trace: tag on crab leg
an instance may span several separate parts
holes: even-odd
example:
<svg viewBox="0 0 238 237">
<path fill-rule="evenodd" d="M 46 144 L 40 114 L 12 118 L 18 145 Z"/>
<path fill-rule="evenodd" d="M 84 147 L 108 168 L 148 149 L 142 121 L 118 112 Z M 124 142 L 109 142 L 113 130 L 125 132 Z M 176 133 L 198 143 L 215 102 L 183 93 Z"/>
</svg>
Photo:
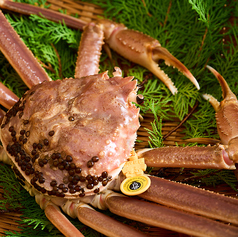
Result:
<svg viewBox="0 0 238 237">
<path fill-rule="evenodd" d="M 131 156 L 129 159 L 125 164 L 122 170 L 123 173 L 126 177 L 126 179 L 121 183 L 120 188 L 122 192 L 123 193 L 127 195 L 132 196 L 140 194 L 144 192 L 150 187 L 151 181 L 149 177 L 145 175 L 143 171 L 145 171 L 147 166 L 146 165 L 143 158 L 138 159 L 138 158 L 134 150 L 131 152 Z"/>
</svg>

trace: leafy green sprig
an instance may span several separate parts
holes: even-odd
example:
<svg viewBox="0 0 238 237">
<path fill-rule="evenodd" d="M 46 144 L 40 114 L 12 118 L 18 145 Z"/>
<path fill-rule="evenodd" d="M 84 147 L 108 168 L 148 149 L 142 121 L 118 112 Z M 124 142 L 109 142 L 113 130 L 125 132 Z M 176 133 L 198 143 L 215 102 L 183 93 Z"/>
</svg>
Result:
<svg viewBox="0 0 238 237">
<path fill-rule="evenodd" d="M 220 184 L 224 184 L 225 183 L 230 186 L 233 190 L 237 192 L 238 191 L 237 186 L 237 180 L 233 173 L 228 170 L 219 170 L 207 169 L 205 170 L 199 170 L 196 172 L 192 172 L 192 173 L 196 179 L 197 176 L 199 179 L 199 185 L 204 185 L 208 186 L 215 187 Z M 197 183 L 194 184 L 197 185 Z"/>
</svg>

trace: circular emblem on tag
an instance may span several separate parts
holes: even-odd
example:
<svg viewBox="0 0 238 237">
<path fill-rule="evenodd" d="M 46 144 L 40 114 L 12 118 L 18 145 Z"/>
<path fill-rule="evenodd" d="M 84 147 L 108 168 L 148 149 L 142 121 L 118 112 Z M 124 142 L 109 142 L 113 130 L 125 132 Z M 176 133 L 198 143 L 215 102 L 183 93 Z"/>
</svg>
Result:
<svg viewBox="0 0 238 237">
<path fill-rule="evenodd" d="M 136 195 L 140 194 L 144 192 L 150 187 L 151 181 L 149 177 L 144 175 L 140 176 L 136 176 L 131 178 L 127 178 L 121 183 L 120 188 L 122 192 L 123 193 L 130 196 Z"/>
</svg>

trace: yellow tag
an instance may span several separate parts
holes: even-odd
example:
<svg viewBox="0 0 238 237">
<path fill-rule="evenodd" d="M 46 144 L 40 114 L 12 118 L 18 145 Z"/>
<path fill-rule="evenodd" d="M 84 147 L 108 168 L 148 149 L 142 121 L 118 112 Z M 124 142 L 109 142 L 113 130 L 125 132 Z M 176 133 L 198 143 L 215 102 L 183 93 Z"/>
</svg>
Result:
<svg viewBox="0 0 238 237">
<path fill-rule="evenodd" d="M 144 158 L 138 159 L 138 157 L 134 150 L 133 150 L 129 159 L 125 164 L 122 170 L 123 173 L 126 177 L 126 179 L 121 183 L 120 188 L 123 193 L 131 196 L 140 194 L 146 191 L 150 186 L 151 182 L 150 178 L 145 175 L 143 171 L 147 170 L 146 169 L 146 165 L 144 161 Z"/>
<path fill-rule="evenodd" d="M 144 158 L 138 159 L 138 157 L 134 150 L 132 150 L 131 155 L 129 158 L 129 159 L 125 164 L 122 170 L 123 174 L 128 178 L 132 177 L 137 176 L 143 175 L 145 170 L 146 170 L 146 165 L 144 161 Z"/>
<path fill-rule="evenodd" d="M 123 193 L 127 195 L 132 196 L 140 194 L 144 192 L 150 187 L 151 181 L 149 177 L 144 175 L 140 175 L 142 176 L 137 176 L 129 178 L 127 178 L 121 183 L 120 188 L 122 192 Z"/>
</svg>

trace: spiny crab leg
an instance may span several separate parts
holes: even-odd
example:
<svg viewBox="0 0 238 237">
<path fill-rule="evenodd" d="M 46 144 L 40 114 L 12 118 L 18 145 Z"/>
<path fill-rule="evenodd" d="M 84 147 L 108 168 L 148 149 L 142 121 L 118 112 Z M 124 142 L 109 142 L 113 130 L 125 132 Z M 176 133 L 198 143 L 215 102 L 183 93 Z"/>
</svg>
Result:
<svg viewBox="0 0 238 237">
<path fill-rule="evenodd" d="M 235 95 L 230 89 L 226 81 L 216 70 L 209 66 L 206 67 L 215 75 L 219 82 L 221 86 L 223 94 L 222 95 L 224 99 L 223 101 L 219 102 L 211 95 L 206 94 L 202 96 L 209 101 L 213 107 L 216 113 L 216 117 L 218 133 L 220 137 L 222 143 L 228 146 L 226 150 L 230 158 L 233 162 L 238 163 L 238 126 L 237 128 L 238 120 L 238 101 Z"/>
<path fill-rule="evenodd" d="M 58 22 L 62 22 L 62 14 L 51 10 L 50 9 L 40 8 L 40 12 L 38 7 L 24 3 L 13 2 L 9 0 L 0 0 L 0 6 L 2 9 L 6 9 L 15 12 L 27 15 L 33 14 L 41 16 L 43 16 L 48 19 L 58 23 Z M 83 28 L 87 23 L 79 19 L 66 15 L 65 15 L 63 19 L 64 23 L 71 28 L 80 29 L 82 30 Z"/>
<path fill-rule="evenodd" d="M 45 208 L 45 214 L 46 216 L 60 231 L 62 233 L 66 236 L 74 236 L 83 237 L 84 235 L 63 215 L 60 209 L 56 205 L 50 204 Z"/>
<path fill-rule="evenodd" d="M 25 84 L 30 88 L 34 85 L 41 83 L 44 81 L 49 81 L 51 80 L 35 58 L 30 50 L 26 46 L 23 42 L 10 24 L 6 19 L 2 12 L 0 10 L 0 49 L 5 56 L 17 72 L 24 80 Z"/>
<path fill-rule="evenodd" d="M 218 219 L 227 222 L 238 224 L 238 200 L 233 198 L 228 197 L 215 193 L 188 185 L 176 182 L 172 182 L 161 178 L 150 176 L 151 181 L 151 185 L 149 189 L 145 192 L 139 195 L 141 197 L 148 200 L 178 209 L 179 209 L 214 219 Z"/>
<path fill-rule="evenodd" d="M 124 236 L 131 237 L 146 237 L 147 235 L 142 232 L 137 230 L 110 217 L 93 209 L 93 208 L 85 203 L 79 201 L 73 202 L 65 200 L 56 200 L 56 204 L 48 200 L 41 195 L 36 195 L 36 201 L 40 206 L 44 210 L 47 217 L 57 228 L 62 233 L 66 236 L 70 237 L 79 236 L 83 236 L 79 230 L 64 216 L 58 206 L 61 206 L 65 213 L 66 213 L 73 218 L 78 218 L 80 222 L 90 227 L 107 236 L 124 237 Z"/>
<path fill-rule="evenodd" d="M 15 69 L 20 75 L 26 75 L 26 84 L 31 87 L 31 86 L 40 82 L 41 80 L 41 75 L 46 76 L 42 78 L 44 79 L 50 80 L 48 76 L 45 72 L 40 66 L 32 54 L 19 37 L 8 22 L 0 10 L 0 50 L 4 53 L 6 58 L 8 58 L 12 65 Z M 7 88 L 4 84 L 0 83 L 0 104 L 4 106 L 5 108 L 10 109 L 19 99 L 12 91 Z M 37 62 L 36 67 L 31 67 L 35 64 L 28 64 L 26 60 L 33 60 L 36 64 Z M 0 124 L 5 114 L 6 113 L 0 110 Z M 37 68 L 38 72 L 33 71 Z M 30 66 L 31 68 L 27 67 Z M 23 51 L 26 50 L 26 52 Z M 10 52 L 10 54 L 7 53 Z"/>
<path fill-rule="evenodd" d="M 19 99 L 12 91 L 7 88 L 4 84 L 0 82 L 0 104 L 4 106 L 5 108 L 10 109 Z M 1 124 L 3 119 L 5 115 L 5 113 L 1 108 L 0 111 L 0 124 Z"/>
<path fill-rule="evenodd" d="M 19 99 L 15 94 L 2 83 L 0 81 L 0 104 L 4 106 L 5 108 L 10 109 Z"/>
<path fill-rule="evenodd" d="M 1 108 L 0 110 L 0 124 L 1 124 L 5 115 L 5 113 Z"/>
<path fill-rule="evenodd" d="M 160 204 L 151 203 L 133 198 L 126 197 L 122 195 L 113 193 L 115 194 L 110 194 L 105 198 L 105 202 L 110 211 L 116 214 L 127 218 L 145 223 L 151 225 L 168 229 L 195 236 L 214 236 L 219 237 L 237 236 L 238 228 L 220 223 L 204 217 L 198 216 L 185 212 L 159 205 Z"/>
<path fill-rule="evenodd" d="M 104 42 L 103 41 L 104 36 L 103 35 L 103 29 L 94 23 L 89 23 L 84 29 L 81 39 L 78 54 L 75 71 L 75 78 L 80 78 L 85 76 L 97 74 L 99 71 L 99 62 L 101 53 L 102 46 Z"/>
<path fill-rule="evenodd" d="M 105 41 L 110 47 L 112 49 L 121 55 L 129 60 L 145 67 L 149 70 L 161 80 L 170 90 L 173 94 L 177 93 L 177 89 L 171 80 L 158 65 L 158 61 L 161 59 L 164 60 L 167 65 L 176 67 L 180 71 L 199 89 L 200 88 L 198 83 L 194 77 L 188 69 L 166 49 L 162 47 L 158 40 L 152 38 L 139 32 L 128 29 L 122 24 L 118 24 L 112 21 L 99 19 L 96 23 L 100 25 L 104 33 Z M 45 13 L 46 11 L 41 8 L 37 7 L 29 7 L 25 4 L 20 6 L 16 3 L 13 3 L 7 0 L 3 0 L 0 3 L 0 7 L 14 11 L 20 12 L 24 14 L 33 14 L 42 15 L 48 19 L 58 22 L 60 18 L 66 25 L 71 26 L 71 21 L 68 25 L 68 17 L 64 14 L 56 13 L 51 10 L 50 15 Z M 78 29 L 82 29 L 86 22 L 84 23 L 75 19 L 76 23 L 73 27 L 78 26 Z M 72 17 L 72 22 L 74 19 Z"/>
<path fill-rule="evenodd" d="M 107 236 L 118 236 L 125 237 L 123 236 L 132 237 L 143 237 L 147 236 L 147 235 L 132 228 L 126 225 L 115 220 L 108 216 L 97 211 L 96 211 L 88 205 L 84 204 L 77 207 L 77 209 L 76 213 L 79 220 L 80 221 L 86 225 L 91 227 L 92 228 L 97 230 Z"/>
<path fill-rule="evenodd" d="M 238 216 L 238 201 L 227 197 L 202 190 L 182 184 L 172 182 L 151 176 L 152 186 L 144 193 L 139 196 L 143 198 L 155 202 L 155 203 L 140 200 L 122 195 L 109 190 L 105 191 L 94 197 L 87 197 L 81 201 L 85 201 L 101 209 L 109 209 L 112 213 L 134 220 L 150 225 L 165 228 L 187 234 L 197 236 L 236 236 L 238 228 L 231 226 L 200 216 L 195 215 L 191 213 L 202 215 L 205 213 L 210 218 L 218 219 L 237 224 Z M 131 236 L 124 233 L 126 227 L 121 226 L 121 235 L 118 232 L 118 228 L 111 220 L 92 209 L 87 205 L 76 202 L 68 202 L 63 205 L 64 212 L 74 218 L 77 217 L 80 221 L 105 234 L 110 236 Z M 112 230 L 108 232 L 107 227 L 112 225 Z M 177 209 L 185 208 L 186 213 Z M 212 205 L 207 205 L 203 206 L 204 202 Z M 158 204 L 165 204 L 167 207 Z M 182 203 L 182 207 L 178 206 Z M 139 236 L 142 236 L 139 231 Z M 169 207 L 176 207 L 173 209 Z M 202 209 L 196 211 L 196 209 Z"/>
<path fill-rule="evenodd" d="M 198 168 L 203 169 L 207 168 L 216 169 L 235 169 L 234 162 L 230 160 L 226 151 L 226 146 L 220 145 L 215 146 L 199 147 L 196 146 L 192 147 L 164 147 L 152 149 L 148 148 L 137 151 L 138 158 L 144 158 L 146 164 L 150 167 L 175 167 L 194 168 Z"/>
</svg>

